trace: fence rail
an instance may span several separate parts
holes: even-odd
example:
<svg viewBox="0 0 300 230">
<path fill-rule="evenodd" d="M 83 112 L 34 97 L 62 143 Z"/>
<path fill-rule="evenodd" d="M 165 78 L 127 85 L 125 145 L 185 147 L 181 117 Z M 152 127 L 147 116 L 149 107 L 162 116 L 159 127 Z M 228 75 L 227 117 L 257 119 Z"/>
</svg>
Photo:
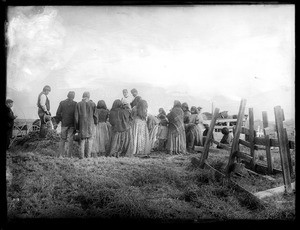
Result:
<svg viewBox="0 0 300 230">
<path fill-rule="evenodd" d="M 234 138 L 231 146 L 230 147 L 217 141 L 212 138 L 213 130 L 215 130 L 219 112 L 219 108 L 215 108 L 215 110 L 210 125 L 208 133 L 205 139 L 204 147 L 197 149 L 203 152 L 200 161 L 200 167 L 203 168 L 207 164 L 207 160 L 211 143 L 215 143 L 231 153 L 230 154 L 226 168 L 226 175 L 229 177 L 235 163 L 235 161 L 244 160 L 253 171 L 260 171 L 260 169 L 266 169 L 268 173 L 275 173 L 279 172 L 283 174 L 284 183 L 286 192 L 290 193 L 293 192 L 291 184 L 291 174 L 293 170 L 292 162 L 290 153 L 290 149 L 295 149 L 295 142 L 288 139 L 287 132 L 283 125 L 284 117 L 284 113 L 280 106 L 276 106 L 274 110 L 276 122 L 276 127 L 277 139 L 269 137 L 269 132 L 267 114 L 265 111 L 262 113 L 264 130 L 263 131 L 264 137 L 257 137 L 254 128 L 254 121 L 253 108 L 249 108 L 249 128 L 243 127 L 244 112 L 246 103 L 246 99 L 242 99 L 240 105 L 236 126 L 233 128 L 234 132 Z M 282 170 L 275 169 L 273 166 L 273 160 L 270 152 L 271 147 L 279 147 L 281 162 L 281 166 Z M 256 161 L 256 152 L 254 151 L 260 149 L 266 150 L 267 162 L 267 166 L 263 165 Z M 240 144 L 249 148 L 250 153 L 241 152 L 239 146 Z M 245 134 L 246 140 L 240 139 L 240 134 Z"/>
</svg>

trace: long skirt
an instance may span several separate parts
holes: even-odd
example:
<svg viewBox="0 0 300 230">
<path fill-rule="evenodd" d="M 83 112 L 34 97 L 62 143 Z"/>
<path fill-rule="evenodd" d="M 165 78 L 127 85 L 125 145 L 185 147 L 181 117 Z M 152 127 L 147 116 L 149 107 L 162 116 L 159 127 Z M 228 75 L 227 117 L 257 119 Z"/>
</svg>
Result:
<svg viewBox="0 0 300 230">
<path fill-rule="evenodd" d="M 179 132 L 179 133 L 176 131 L 169 131 L 168 134 L 167 145 L 166 147 L 169 153 L 170 154 L 174 155 L 179 154 L 186 154 L 186 136 L 185 131 Z"/>
<path fill-rule="evenodd" d="M 151 150 L 156 150 L 158 147 L 158 134 L 159 126 L 158 124 L 154 126 L 153 129 L 151 129 L 149 133 L 150 145 Z"/>
<path fill-rule="evenodd" d="M 132 128 L 133 142 L 133 155 L 146 155 L 150 154 L 151 147 L 150 144 L 149 133 L 146 121 L 139 118 L 135 118 L 133 124 Z"/>
<path fill-rule="evenodd" d="M 204 135 L 200 135 L 200 133 L 199 126 L 194 124 L 187 128 L 186 138 L 186 142 L 187 148 L 189 151 L 194 149 L 194 147 L 195 145 L 200 146 L 202 146 L 202 136 Z"/>
<path fill-rule="evenodd" d="M 110 151 L 110 152 L 109 156 L 122 157 L 131 157 L 133 152 L 132 139 L 133 141 L 131 128 L 123 132 L 112 132 Z"/>
<path fill-rule="evenodd" d="M 200 141 L 200 145 L 203 146 L 204 146 L 203 137 L 203 132 L 205 128 L 204 128 L 203 124 L 197 124 L 198 136 L 199 134 Z"/>
<path fill-rule="evenodd" d="M 168 136 L 168 128 L 169 127 L 160 125 L 158 129 L 158 137 L 159 139 L 163 139 L 167 140 Z"/>
<path fill-rule="evenodd" d="M 110 149 L 111 135 L 111 126 L 109 123 L 105 122 L 99 122 L 96 127 L 94 140 L 93 142 L 92 153 L 96 154 L 99 156 L 104 156 L 108 155 Z"/>
</svg>

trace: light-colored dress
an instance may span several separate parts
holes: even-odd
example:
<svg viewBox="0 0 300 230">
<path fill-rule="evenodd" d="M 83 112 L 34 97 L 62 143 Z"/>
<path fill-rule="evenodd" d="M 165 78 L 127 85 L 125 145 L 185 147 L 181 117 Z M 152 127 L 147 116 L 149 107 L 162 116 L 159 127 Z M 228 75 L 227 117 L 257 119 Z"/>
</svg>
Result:
<svg viewBox="0 0 300 230">
<path fill-rule="evenodd" d="M 132 110 L 132 114 L 133 120 L 132 127 L 133 147 L 133 155 L 146 155 L 150 154 L 151 146 L 150 144 L 149 133 L 146 120 L 141 119 L 137 114 L 137 111 L 135 106 Z"/>
<path fill-rule="evenodd" d="M 95 113 L 96 118 L 97 116 L 97 123 L 95 131 L 94 140 L 93 142 L 92 153 L 96 154 L 99 156 L 104 156 L 108 155 L 110 149 L 111 133 L 111 126 L 109 122 L 107 122 L 108 117 L 109 115 L 109 111 L 105 109 L 100 109 L 96 108 Z"/>
<path fill-rule="evenodd" d="M 196 130 L 195 141 L 196 145 L 200 145 L 203 146 L 203 130 L 204 132 L 203 120 L 200 114 L 191 114 L 190 116 L 190 120 L 189 122 L 193 124 L 196 124 L 196 127 L 195 132 Z"/>
<path fill-rule="evenodd" d="M 158 137 L 159 121 L 156 117 L 152 115 L 148 115 L 147 120 L 147 124 L 149 132 L 149 134 L 150 146 L 151 150 L 156 150 L 158 147 Z"/>
</svg>

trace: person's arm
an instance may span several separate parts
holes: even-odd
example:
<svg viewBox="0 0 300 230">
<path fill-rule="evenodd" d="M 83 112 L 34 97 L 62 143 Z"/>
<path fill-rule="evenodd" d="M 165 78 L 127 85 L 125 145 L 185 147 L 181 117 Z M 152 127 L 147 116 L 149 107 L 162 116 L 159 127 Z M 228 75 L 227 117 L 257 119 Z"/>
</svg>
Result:
<svg viewBox="0 0 300 230">
<path fill-rule="evenodd" d="M 75 128 L 78 132 L 79 128 L 79 104 L 76 104 L 74 116 L 75 120 Z"/>
<path fill-rule="evenodd" d="M 97 104 L 93 103 L 93 114 L 94 124 L 97 125 L 98 123 L 98 113 L 96 111 L 96 105 Z"/>
<path fill-rule="evenodd" d="M 62 118 L 62 105 L 60 104 L 62 104 L 60 101 L 59 106 L 56 112 L 56 116 L 58 120 L 58 124 L 61 120 Z"/>
</svg>

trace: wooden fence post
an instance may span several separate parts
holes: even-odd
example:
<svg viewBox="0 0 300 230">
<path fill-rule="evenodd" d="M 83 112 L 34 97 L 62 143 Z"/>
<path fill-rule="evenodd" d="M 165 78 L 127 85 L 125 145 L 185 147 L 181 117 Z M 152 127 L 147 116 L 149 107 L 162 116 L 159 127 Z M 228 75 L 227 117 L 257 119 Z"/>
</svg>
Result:
<svg viewBox="0 0 300 230">
<path fill-rule="evenodd" d="M 249 135 L 250 151 L 250 155 L 252 158 L 251 163 L 251 167 L 253 171 L 255 168 L 255 159 L 256 161 L 255 157 L 254 142 L 255 135 L 254 134 L 254 121 L 253 108 L 249 108 Z"/>
<path fill-rule="evenodd" d="M 227 166 L 226 167 L 226 173 L 228 177 L 232 168 L 232 164 L 234 163 L 234 159 L 237 151 L 238 151 L 239 147 L 239 139 L 241 131 L 241 128 L 243 123 L 245 106 L 246 104 L 246 99 L 242 99 L 240 105 L 239 110 L 236 127 L 235 126 L 234 138 L 232 143 L 231 150 Z"/>
<path fill-rule="evenodd" d="M 217 119 L 219 115 L 219 108 L 216 108 L 213 115 L 210 125 L 209 130 L 206 137 L 204 147 L 203 153 L 201 157 L 200 164 L 200 168 L 204 168 L 205 164 L 204 164 L 206 159 L 207 159 L 209 151 L 210 144 L 213 133 L 213 132 L 215 125 Z"/>
<path fill-rule="evenodd" d="M 267 112 L 265 111 L 262 112 L 263 122 L 263 131 L 265 139 L 266 156 L 267 158 L 268 173 L 272 174 L 273 172 L 273 161 L 271 156 L 270 145 L 270 138 L 268 134 L 267 133 L 266 129 L 268 126 L 268 121 Z"/>
<path fill-rule="evenodd" d="M 287 145 L 284 131 L 283 124 L 284 116 L 283 111 L 280 106 L 279 106 L 274 107 L 276 125 L 277 135 L 279 143 L 281 162 L 282 167 L 285 190 L 288 193 L 292 193 L 293 191 L 291 184 L 290 170 L 289 165 L 287 153 Z"/>
<path fill-rule="evenodd" d="M 287 133 L 286 128 L 284 128 L 285 142 L 286 140 L 287 148 L 286 146 L 287 150 L 287 155 L 290 171 L 291 176 L 293 172 L 293 169 L 291 157 L 290 153 L 289 142 Z"/>
</svg>

